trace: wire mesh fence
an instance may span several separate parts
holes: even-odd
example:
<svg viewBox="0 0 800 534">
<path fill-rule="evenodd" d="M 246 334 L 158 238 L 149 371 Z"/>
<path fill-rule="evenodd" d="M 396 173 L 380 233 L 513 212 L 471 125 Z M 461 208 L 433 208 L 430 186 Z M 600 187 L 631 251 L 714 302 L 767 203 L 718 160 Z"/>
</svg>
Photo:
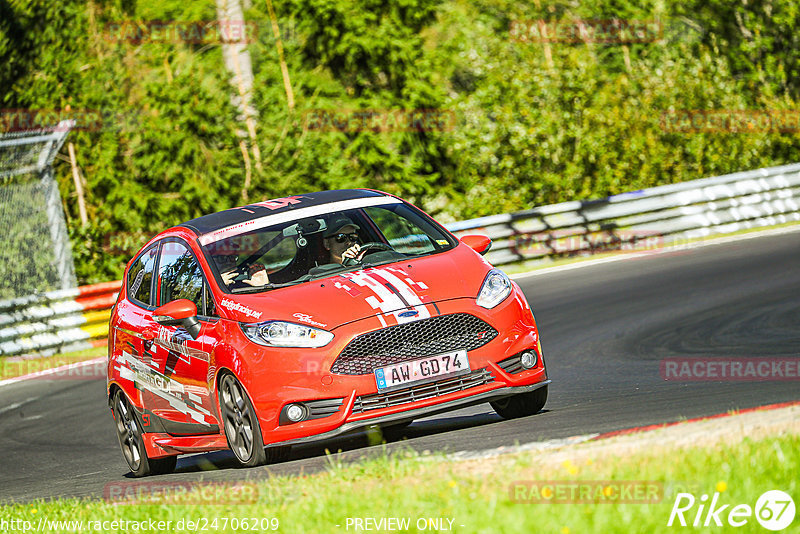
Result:
<svg viewBox="0 0 800 534">
<path fill-rule="evenodd" d="M 53 177 L 52 163 L 71 127 L 71 121 L 66 121 L 51 129 L 0 135 L 0 236 L 4 240 L 0 250 L 0 299 L 14 298 L 29 294 L 73 287 L 77 285 L 67 231 L 58 187 Z"/>
</svg>

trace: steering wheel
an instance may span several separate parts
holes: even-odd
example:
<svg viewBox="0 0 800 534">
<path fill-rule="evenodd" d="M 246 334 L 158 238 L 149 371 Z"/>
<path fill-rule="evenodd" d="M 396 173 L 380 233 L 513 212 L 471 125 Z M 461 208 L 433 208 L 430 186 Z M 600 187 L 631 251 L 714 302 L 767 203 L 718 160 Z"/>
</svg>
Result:
<svg viewBox="0 0 800 534">
<path fill-rule="evenodd" d="M 249 264 L 245 263 L 238 266 L 235 271 L 236 275 L 233 279 L 234 281 L 239 282 L 246 280 L 251 279 L 255 273 L 265 269 L 264 265 L 259 263 L 253 263 Z"/>
<path fill-rule="evenodd" d="M 359 255 L 362 256 L 368 253 L 380 251 L 393 251 L 394 249 L 390 245 L 380 242 L 368 242 L 360 246 Z M 343 259 L 342 265 L 347 266 L 351 266 L 361 262 L 361 260 L 347 257 Z"/>
<path fill-rule="evenodd" d="M 236 267 L 235 272 L 236 270 L 236 275 L 233 280 L 240 281 L 249 278 L 249 267 L 247 264 L 243 264 Z"/>
</svg>

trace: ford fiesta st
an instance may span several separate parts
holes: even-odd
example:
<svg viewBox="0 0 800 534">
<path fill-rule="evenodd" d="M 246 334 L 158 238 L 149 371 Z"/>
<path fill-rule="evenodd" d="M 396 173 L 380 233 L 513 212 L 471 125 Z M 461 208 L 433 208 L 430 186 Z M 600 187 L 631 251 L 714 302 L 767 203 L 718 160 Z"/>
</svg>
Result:
<svg viewBox="0 0 800 534">
<path fill-rule="evenodd" d="M 153 237 L 127 265 L 121 292 L 109 322 L 108 397 L 124 458 L 135 476 L 173 471 L 179 454 L 230 449 L 244 467 L 285 458 L 291 445 L 375 426 L 405 425 L 414 419 L 489 401 L 504 419 L 536 414 L 546 404 L 548 381 L 534 316 L 519 286 L 480 257 L 492 244 L 485 236 L 456 237 L 416 207 L 394 196 L 368 189 L 321 192 L 262 202 L 193 219 Z"/>
</svg>

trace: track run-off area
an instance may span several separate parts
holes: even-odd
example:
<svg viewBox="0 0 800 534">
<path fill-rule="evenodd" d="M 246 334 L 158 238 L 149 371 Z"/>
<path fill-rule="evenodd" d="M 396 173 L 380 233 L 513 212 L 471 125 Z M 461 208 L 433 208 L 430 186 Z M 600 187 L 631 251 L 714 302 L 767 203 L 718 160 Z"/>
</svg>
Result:
<svg viewBox="0 0 800 534">
<path fill-rule="evenodd" d="M 549 400 L 542 414 L 515 420 L 503 420 L 486 404 L 421 420 L 402 431 L 379 435 L 376 431 L 295 447 L 289 461 L 251 469 L 237 469 L 231 453 L 223 452 L 180 457 L 176 473 L 160 477 L 159 481 L 238 480 L 312 472 L 327 469 L 329 449 L 337 462 L 409 448 L 419 451 L 457 452 L 482 450 L 587 434 L 606 433 L 636 426 L 666 423 L 766 405 L 800 400 L 800 381 L 778 376 L 800 356 L 800 231 L 794 229 L 725 239 L 712 245 L 646 254 L 614 256 L 611 260 L 591 261 L 516 276 L 536 315 L 551 383 Z M 39 378 L 0 385 L 0 502 L 79 496 L 101 497 L 108 484 L 129 480 L 107 405 L 104 379 Z M 770 363 L 769 377 L 719 378 L 730 369 L 728 359 Z M 685 375 L 670 373 L 694 361 L 705 362 L 700 368 L 717 377 L 689 380 Z"/>
</svg>

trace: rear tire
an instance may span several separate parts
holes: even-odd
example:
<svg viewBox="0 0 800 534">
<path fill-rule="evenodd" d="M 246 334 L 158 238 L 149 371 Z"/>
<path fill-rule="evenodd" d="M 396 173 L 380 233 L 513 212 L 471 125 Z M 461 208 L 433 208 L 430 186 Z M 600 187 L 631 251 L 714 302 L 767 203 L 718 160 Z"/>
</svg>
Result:
<svg viewBox="0 0 800 534">
<path fill-rule="evenodd" d="M 536 414 L 541 411 L 545 404 L 548 396 L 548 386 L 544 386 L 531 392 L 516 395 L 490 403 L 497 414 L 506 419 L 518 418 Z"/>
<path fill-rule="evenodd" d="M 226 374 L 220 379 L 219 390 L 219 402 L 227 443 L 242 467 L 252 467 L 263 465 L 266 461 L 266 455 L 258 419 L 254 408 L 246 392 L 237 379 L 231 374 Z"/>
<path fill-rule="evenodd" d="M 121 390 L 117 390 L 113 397 L 112 406 L 118 438 L 124 457 L 134 477 L 142 477 L 150 475 L 168 474 L 174 471 L 177 461 L 177 455 L 154 459 L 148 457 L 144 443 L 142 430 L 133 408 Z"/>
</svg>

